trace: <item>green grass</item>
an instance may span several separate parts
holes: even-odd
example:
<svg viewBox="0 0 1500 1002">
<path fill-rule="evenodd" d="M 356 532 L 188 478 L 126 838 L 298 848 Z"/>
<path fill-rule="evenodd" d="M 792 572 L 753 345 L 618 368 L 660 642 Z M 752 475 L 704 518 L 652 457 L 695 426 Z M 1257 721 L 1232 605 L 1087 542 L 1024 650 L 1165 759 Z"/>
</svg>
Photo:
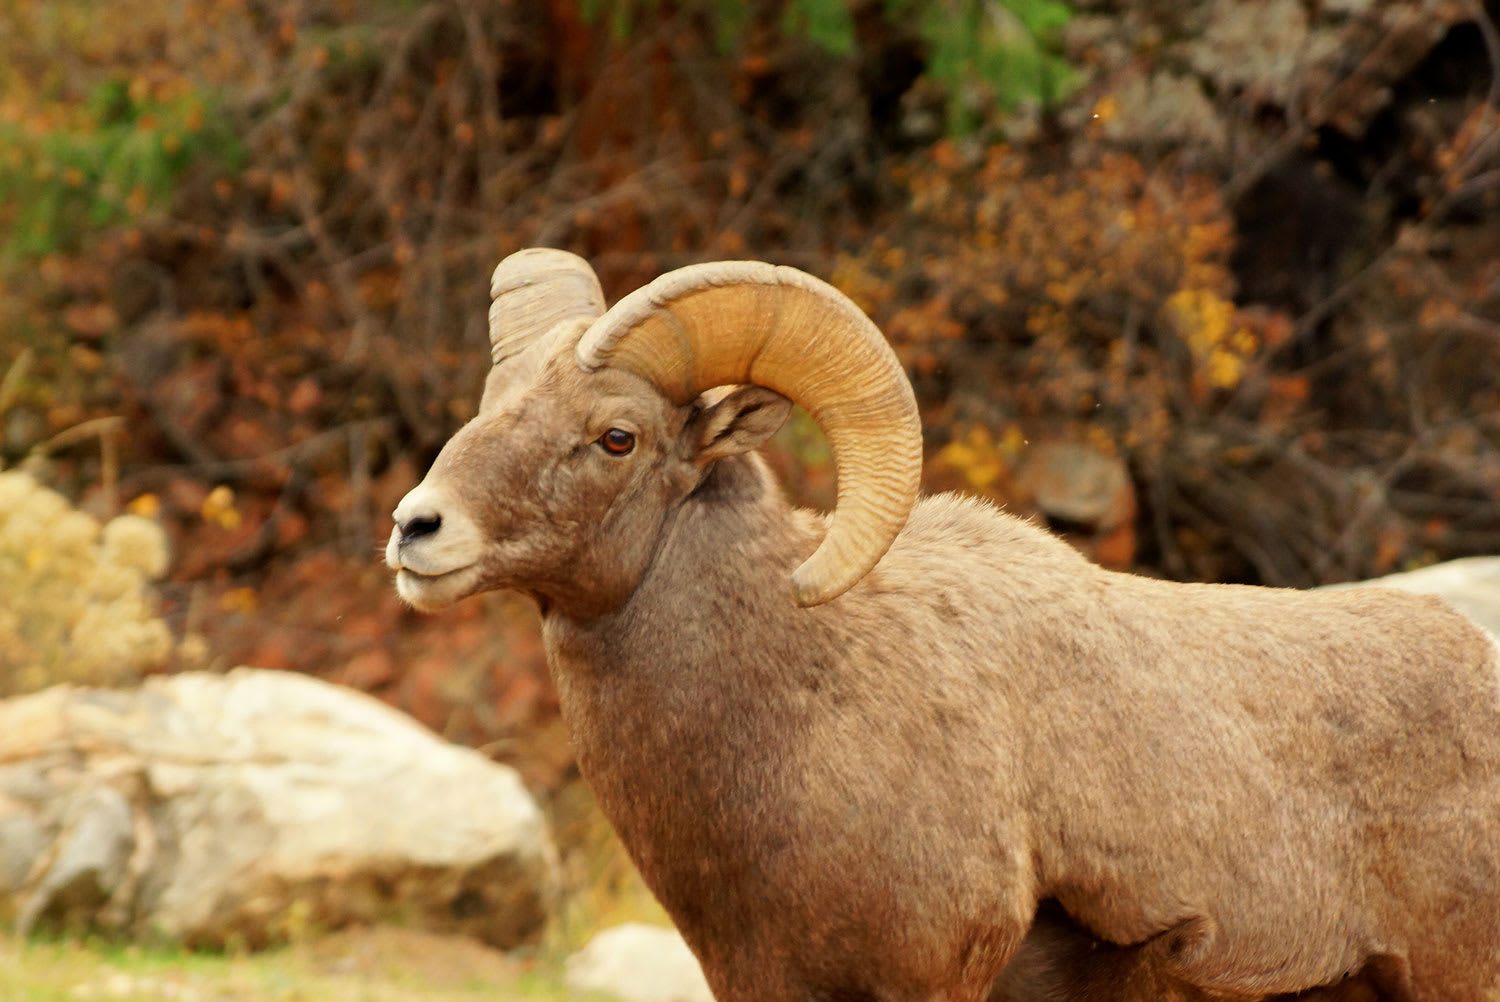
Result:
<svg viewBox="0 0 1500 1002">
<path fill-rule="evenodd" d="M 561 964 L 554 959 L 518 960 L 465 939 L 387 928 L 343 932 L 263 953 L 198 953 L 169 947 L 151 948 L 88 940 L 0 937 L 0 999 L 15 1002 L 373 1002 L 558 1002 L 576 998 L 562 985 Z"/>
</svg>

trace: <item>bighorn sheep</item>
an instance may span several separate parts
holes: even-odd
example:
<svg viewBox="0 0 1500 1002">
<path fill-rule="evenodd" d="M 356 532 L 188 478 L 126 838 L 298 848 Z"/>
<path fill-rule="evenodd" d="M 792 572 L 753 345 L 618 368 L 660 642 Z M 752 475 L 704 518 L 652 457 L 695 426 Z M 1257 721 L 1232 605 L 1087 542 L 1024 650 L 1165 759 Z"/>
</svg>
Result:
<svg viewBox="0 0 1500 1002">
<path fill-rule="evenodd" d="M 1016 952 L 1027 967 L 1069 966 L 1063 995 L 1240 999 L 1303 991 L 1357 976 L 1380 998 L 1477 1002 L 1500 993 L 1500 676 L 1493 642 L 1440 600 L 1375 589 L 1322 593 L 1166 582 L 1101 570 L 1046 531 L 976 501 L 946 494 L 917 500 L 922 438 L 911 386 L 877 328 L 835 289 L 796 270 L 751 262 L 698 265 L 664 275 L 606 311 L 597 279 L 581 258 L 533 249 L 504 260 L 492 280 L 492 367 L 477 417 L 460 430 L 397 509 L 386 555 L 404 599 L 429 610 L 487 589 L 521 589 L 539 602 L 548 657 L 583 772 L 639 868 L 699 957 L 720 1002 L 977 1002 Z M 795 400 L 828 434 L 839 478 L 838 502 L 829 519 L 788 506 L 754 450 L 784 422 Z M 1040 905 L 1051 917 L 1026 939 Z"/>
</svg>

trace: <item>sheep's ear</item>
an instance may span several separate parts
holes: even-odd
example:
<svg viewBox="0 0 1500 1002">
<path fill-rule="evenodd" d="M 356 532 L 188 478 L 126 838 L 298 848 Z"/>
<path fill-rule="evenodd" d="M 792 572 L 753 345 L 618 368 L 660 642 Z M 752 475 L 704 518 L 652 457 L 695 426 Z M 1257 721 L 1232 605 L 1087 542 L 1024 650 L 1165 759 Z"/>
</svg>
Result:
<svg viewBox="0 0 1500 1002">
<path fill-rule="evenodd" d="M 776 392 L 759 386 L 743 385 L 716 402 L 700 405 L 685 427 L 682 438 L 688 458 L 700 466 L 759 447 L 785 423 L 793 406 L 790 400 Z"/>
</svg>

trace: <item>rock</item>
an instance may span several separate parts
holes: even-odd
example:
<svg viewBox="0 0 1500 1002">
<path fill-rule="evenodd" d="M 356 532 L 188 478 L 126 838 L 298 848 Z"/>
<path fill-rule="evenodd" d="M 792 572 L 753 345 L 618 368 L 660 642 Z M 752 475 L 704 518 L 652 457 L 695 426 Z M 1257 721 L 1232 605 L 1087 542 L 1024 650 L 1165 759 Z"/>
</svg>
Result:
<svg viewBox="0 0 1500 1002">
<path fill-rule="evenodd" d="M 1336 588 L 1373 586 L 1390 587 L 1417 593 L 1437 595 L 1474 620 L 1492 635 L 1500 639 L 1500 557 L 1480 556 L 1453 560 L 1413 571 L 1394 574 L 1362 582 L 1330 586 Z"/>
<path fill-rule="evenodd" d="M 1127 569 L 1134 557 L 1136 498 L 1128 468 L 1122 459 L 1102 452 L 1092 446 L 1064 441 L 1049 441 L 1032 448 L 1020 472 L 1018 481 L 1024 498 L 1047 518 L 1048 522 L 1095 561 L 1113 570 Z"/>
<path fill-rule="evenodd" d="M 262 943 L 305 929 L 399 917 L 406 924 L 469 935 L 495 946 L 510 947 L 538 937 L 557 890 L 557 862 L 542 813 L 511 769 L 443 741 L 409 718 L 372 698 L 304 676 L 241 667 L 225 675 L 190 673 L 152 678 L 132 692 L 62 686 L 0 703 L 0 910 L 12 911 L 23 928 L 45 919 L 201 944 Z"/>
<path fill-rule="evenodd" d="M 1063 31 L 1068 57 L 1083 71 L 1092 100 L 1076 101 L 1059 111 L 1063 122 L 1074 129 L 1092 126 L 1111 144 L 1172 154 L 1188 163 L 1244 172 L 1263 149 L 1267 166 L 1287 159 L 1286 130 L 1255 125 L 1271 109 L 1281 109 L 1285 120 L 1361 138 L 1399 98 L 1399 82 L 1428 56 L 1454 24 L 1472 17 L 1472 7 L 1435 0 L 1324 0 L 1318 4 L 1303 0 L 1204 0 L 1194 3 L 1171 3 L 1164 0 L 1080 0 L 1072 5 L 1079 13 Z M 1100 112 L 1103 97 L 1109 110 Z"/>
<path fill-rule="evenodd" d="M 1102 529 L 1111 529 L 1133 517 L 1135 512 L 1134 493 L 1128 470 L 1123 460 L 1086 445 L 1060 441 L 1042 442 L 1031 451 L 1021 475 L 1022 482 L 1033 498 L 1037 508 L 1049 517 Z"/>
<path fill-rule="evenodd" d="M 1235 0 L 1218 0 L 1207 8 L 1208 22 L 1199 40 L 1185 50 L 1191 66 L 1222 92 L 1243 92 L 1254 102 L 1286 107 L 1297 96 L 1300 77 L 1312 66 L 1327 61 L 1337 53 L 1339 35 L 1332 30 L 1321 30 L 1311 22 L 1301 0 L 1273 0 L 1251 5 Z"/>
<path fill-rule="evenodd" d="M 57 801 L 60 808 L 55 853 L 41 871 L 16 918 L 21 929 L 30 929 L 44 908 L 71 917 L 79 913 L 87 914 L 102 907 L 120 886 L 135 845 L 130 804 L 120 792 L 110 786 L 102 784 L 79 788 Z"/>
<path fill-rule="evenodd" d="M 713 997 L 698 962 L 676 930 L 639 923 L 627 923 L 600 932 L 579 952 L 566 961 L 566 985 L 574 992 L 599 992 L 630 1002 L 713 1002 Z"/>
<path fill-rule="evenodd" d="M 1162 70 L 1148 75 L 1141 71 L 1123 74 L 1119 84 L 1112 92 L 1117 104 L 1116 112 L 1103 123 L 1101 130 L 1105 138 L 1123 145 L 1175 145 L 1200 150 L 1219 158 L 1228 152 L 1228 137 L 1224 122 L 1197 79 Z"/>
</svg>

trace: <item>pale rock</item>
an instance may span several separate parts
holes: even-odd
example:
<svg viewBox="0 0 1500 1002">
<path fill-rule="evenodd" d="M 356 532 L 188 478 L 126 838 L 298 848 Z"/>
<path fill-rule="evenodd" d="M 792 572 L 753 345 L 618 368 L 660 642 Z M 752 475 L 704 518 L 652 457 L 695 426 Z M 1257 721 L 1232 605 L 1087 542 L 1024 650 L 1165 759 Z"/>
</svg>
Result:
<svg viewBox="0 0 1500 1002">
<path fill-rule="evenodd" d="M 16 919 L 22 929 L 30 928 L 45 907 L 68 913 L 89 912 L 104 906 L 120 885 L 134 847 L 131 805 L 115 788 L 103 784 L 79 788 L 61 797 L 53 806 L 59 808 L 56 819 L 59 833 L 54 854 L 26 897 Z M 18 817 L 24 824 L 25 814 Z"/>
<path fill-rule="evenodd" d="M 698 962 L 676 930 L 639 923 L 627 923 L 601 931 L 595 935 L 583 949 L 566 961 L 566 985 L 575 992 L 598 992 L 629 1002 L 713 1002 L 713 997 Z"/>
<path fill-rule="evenodd" d="M 262 942 L 297 931 L 391 918 L 430 929 L 463 933 L 506 948 L 537 938 L 557 894 L 557 861 L 542 813 L 513 770 L 443 741 L 410 718 L 363 694 L 292 673 L 241 668 L 224 675 L 193 673 L 150 678 L 136 691 L 108 691 L 62 686 L 0 704 L 0 911 L 11 911 L 24 929 L 42 917 L 195 943 Z"/>
<path fill-rule="evenodd" d="M 1307 68 L 1322 63 L 1337 52 L 1340 38 L 1335 31 L 1315 28 L 1300 0 L 1266 0 L 1262 3 L 1246 4 L 1238 0 L 1219 0 L 1207 8 L 1211 18 L 1200 40 L 1186 51 L 1191 65 L 1202 76 L 1224 91 L 1244 90 L 1257 101 L 1285 106 L 1297 96 L 1300 78 Z"/>
<path fill-rule="evenodd" d="M 1112 91 L 1118 109 L 1102 126 L 1102 134 L 1113 142 L 1147 145 L 1187 147 L 1217 156 L 1228 153 L 1228 136 L 1224 122 L 1197 79 L 1162 70 L 1148 76 L 1142 72 L 1122 73 L 1120 83 Z"/>
<path fill-rule="evenodd" d="M 23 809 L 20 803 L 0 794 L 0 895 L 11 893 L 22 885 L 36 860 L 47 846 L 45 833 L 35 817 Z"/>
</svg>

